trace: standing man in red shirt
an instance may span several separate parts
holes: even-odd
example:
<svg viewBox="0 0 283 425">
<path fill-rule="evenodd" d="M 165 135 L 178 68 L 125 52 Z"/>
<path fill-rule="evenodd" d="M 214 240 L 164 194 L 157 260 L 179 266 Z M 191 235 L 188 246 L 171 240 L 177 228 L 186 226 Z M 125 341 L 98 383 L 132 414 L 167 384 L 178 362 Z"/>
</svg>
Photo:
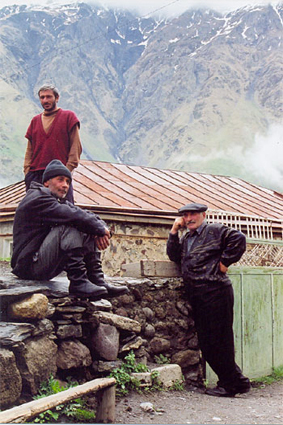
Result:
<svg viewBox="0 0 283 425">
<path fill-rule="evenodd" d="M 31 182 L 36 181 L 42 184 L 42 176 L 47 164 L 54 159 L 60 160 L 71 172 L 78 166 L 82 149 L 79 132 L 80 123 L 75 113 L 69 110 L 63 110 L 57 106 L 59 99 L 59 93 L 56 87 L 52 85 L 44 85 L 38 90 L 39 99 L 44 110 L 41 114 L 35 116 L 32 120 L 25 136 L 28 140 L 24 163 L 24 169 L 26 190 L 28 190 Z M 68 192 L 67 199 L 74 204 L 73 191 L 72 185 Z"/>
</svg>

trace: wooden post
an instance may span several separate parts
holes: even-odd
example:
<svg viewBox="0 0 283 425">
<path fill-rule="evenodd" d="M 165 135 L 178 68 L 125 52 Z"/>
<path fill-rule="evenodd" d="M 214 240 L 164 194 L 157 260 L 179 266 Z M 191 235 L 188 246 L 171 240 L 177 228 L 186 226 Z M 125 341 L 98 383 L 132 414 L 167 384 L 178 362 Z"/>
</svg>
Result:
<svg viewBox="0 0 283 425">
<path fill-rule="evenodd" d="M 97 392 L 101 393 L 100 397 L 102 402 L 98 409 L 100 415 L 105 421 L 106 417 L 109 423 L 110 419 L 115 417 L 115 386 L 116 380 L 113 378 L 98 378 L 100 379 L 95 379 L 86 383 L 46 397 L 23 404 L 2 412 L 0 412 L 0 424 L 15 423 L 23 423 L 30 418 L 38 415 L 38 414 L 74 399 L 92 392 Z M 107 403 L 109 400 L 110 406 L 108 410 Z"/>
<path fill-rule="evenodd" d="M 115 419 L 115 387 L 113 384 L 113 386 L 105 388 L 102 390 L 98 391 L 97 396 L 97 401 L 96 422 L 99 423 L 114 423 Z"/>
</svg>

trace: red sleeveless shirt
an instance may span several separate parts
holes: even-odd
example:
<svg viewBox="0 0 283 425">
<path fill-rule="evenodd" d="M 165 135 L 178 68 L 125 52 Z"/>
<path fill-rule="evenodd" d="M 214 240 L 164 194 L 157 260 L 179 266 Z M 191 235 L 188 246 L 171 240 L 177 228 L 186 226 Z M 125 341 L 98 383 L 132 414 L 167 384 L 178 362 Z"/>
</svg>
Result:
<svg viewBox="0 0 283 425">
<path fill-rule="evenodd" d="M 43 129 L 41 113 L 33 118 L 29 126 L 25 137 L 30 141 L 32 148 L 32 155 L 30 167 L 31 171 L 43 170 L 52 159 L 59 159 L 65 166 L 69 157 L 70 146 L 69 133 L 74 126 L 80 122 L 74 112 L 60 109 L 57 113 L 47 134 Z"/>
</svg>

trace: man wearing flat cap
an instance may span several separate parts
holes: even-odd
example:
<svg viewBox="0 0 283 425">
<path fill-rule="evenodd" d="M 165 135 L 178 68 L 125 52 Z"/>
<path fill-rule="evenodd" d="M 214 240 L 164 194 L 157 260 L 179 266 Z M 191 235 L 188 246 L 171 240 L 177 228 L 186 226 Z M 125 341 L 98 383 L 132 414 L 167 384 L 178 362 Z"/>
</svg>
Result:
<svg viewBox="0 0 283 425">
<path fill-rule="evenodd" d="M 65 199 L 72 180 L 71 171 L 59 160 L 55 159 L 48 164 L 43 173 L 42 183 L 33 181 L 25 196 L 20 203 L 16 211 L 13 229 L 13 253 L 11 261 L 12 272 L 22 279 L 45 280 L 51 279 L 65 270 L 70 283 L 69 290 L 71 296 L 93 300 L 121 295 L 129 291 L 126 286 L 115 286 L 105 281 L 102 270 L 99 250 L 103 250 L 109 247 L 111 234 L 105 222 L 101 220 L 99 216 L 78 207 Z"/>
<path fill-rule="evenodd" d="M 235 362 L 235 356 L 233 326 L 233 313 L 234 297 L 233 288 L 227 272 L 230 265 L 239 261 L 246 248 L 245 236 L 240 232 L 219 223 L 208 224 L 205 219 L 208 206 L 198 203 L 190 203 L 178 209 L 179 217 L 175 221 L 171 229 L 167 243 L 167 254 L 171 261 L 181 264 L 182 273 L 187 296 L 193 310 L 193 314 L 200 347 L 204 358 L 218 377 L 217 387 L 205 390 L 207 395 L 222 397 L 233 397 L 239 393 L 245 393 L 249 391 L 251 386 L 248 378 L 243 375 L 239 367 Z M 183 231 L 183 235 L 179 239 L 179 231 Z"/>
</svg>

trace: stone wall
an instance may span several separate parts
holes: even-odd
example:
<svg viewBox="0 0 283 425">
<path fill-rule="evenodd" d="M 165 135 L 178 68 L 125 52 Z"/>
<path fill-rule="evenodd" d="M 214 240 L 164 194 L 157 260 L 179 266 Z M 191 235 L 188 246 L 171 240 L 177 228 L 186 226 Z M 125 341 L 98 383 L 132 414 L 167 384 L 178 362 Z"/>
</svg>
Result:
<svg viewBox="0 0 283 425">
<path fill-rule="evenodd" d="M 106 273 L 111 276 L 116 276 L 120 275 L 124 264 L 128 264 L 143 260 L 160 260 L 165 261 L 169 259 L 166 253 L 166 245 L 168 236 L 174 219 L 163 219 L 159 223 L 153 224 L 152 222 L 146 223 L 135 223 L 133 222 L 123 223 L 107 220 L 109 227 L 114 231 L 114 235 L 111 241 L 110 247 L 102 253 L 103 267 Z M 283 267 L 283 246 L 282 241 L 271 241 L 265 242 L 258 240 L 251 240 L 247 239 L 247 249 L 243 256 L 238 264 L 242 266 L 271 267 Z"/>
<path fill-rule="evenodd" d="M 110 247 L 106 250 L 102 252 L 103 267 L 106 273 L 110 276 L 117 276 L 121 274 L 122 265 L 135 262 L 141 259 L 169 260 L 166 254 L 166 243 L 172 223 L 168 219 L 168 224 L 136 223 L 131 222 L 125 223 L 106 220 L 109 227 L 114 233 L 114 235 L 111 240 Z"/>
<path fill-rule="evenodd" d="M 2 409 L 27 400 L 37 393 L 41 382 L 47 380 L 51 374 L 64 380 L 69 375 L 80 382 L 108 375 L 113 368 L 119 366 L 124 356 L 133 350 L 138 361 L 150 365 L 166 357 L 170 362 L 179 364 L 187 382 L 196 385 L 201 381 L 202 371 L 198 346 L 189 304 L 185 301 L 180 278 L 107 278 L 113 284 L 125 284 L 130 288 L 130 293 L 111 300 L 102 300 L 94 302 L 70 299 L 68 295 L 68 280 L 63 276 L 54 281 L 40 282 L 22 281 L 9 276 L 0 278 L 1 317 L 0 330 L 0 371 L 1 377 L 0 402 Z"/>
<path fill-rule="evenodd" d="M 109 248 L 102 252 L 103 270 L 110 276 L 120 276 L 123 265 L 139 261 L 144 259 L 149 260 L 168 260 L 166 253 L 166 244 L 169 232 L 172 226 L 173 218 L 167 217 L 152 217 L 148 218 L 144 217 L 139 217 L 115 216 L 110 219 L 107 215 L 100 214 L 114 233 Z M 241 260 L 240 265 L 245 266 L 258 266 L 283 267 L 283 246 L 282 241 L 276 240 L 263 243 L 259 240 L 248 241 L 247 250 Z M 0 258 L 10 258 L 12 251 L 12 221 L 7 222 L 0 222 Z"/>
</svg>

